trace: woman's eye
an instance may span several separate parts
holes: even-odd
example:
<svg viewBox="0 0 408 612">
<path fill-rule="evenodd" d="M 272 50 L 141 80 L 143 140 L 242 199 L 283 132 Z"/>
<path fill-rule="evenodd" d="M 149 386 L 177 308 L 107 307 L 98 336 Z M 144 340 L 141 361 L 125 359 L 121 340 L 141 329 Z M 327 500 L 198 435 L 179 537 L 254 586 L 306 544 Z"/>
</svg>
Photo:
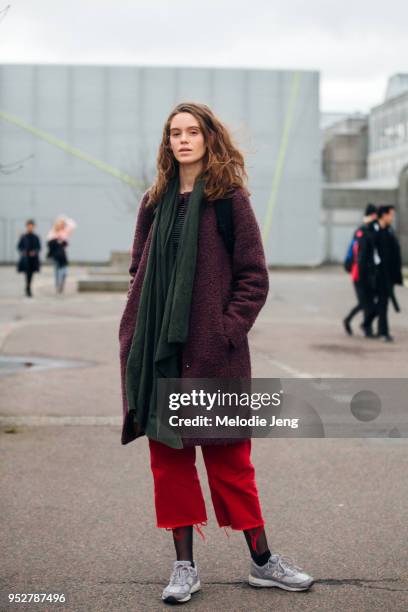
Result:
<svg viewBox="0 0 408 612">
<path fill-rule="evenodd" d="M 199 134 L 199 130 L 194 130 L 189 132 L 190 135 L 197 135 Z M 180 137 L 181 133 L 177 132 L 174 132 L 170 135 L 173 137 Z"/>
</svg>

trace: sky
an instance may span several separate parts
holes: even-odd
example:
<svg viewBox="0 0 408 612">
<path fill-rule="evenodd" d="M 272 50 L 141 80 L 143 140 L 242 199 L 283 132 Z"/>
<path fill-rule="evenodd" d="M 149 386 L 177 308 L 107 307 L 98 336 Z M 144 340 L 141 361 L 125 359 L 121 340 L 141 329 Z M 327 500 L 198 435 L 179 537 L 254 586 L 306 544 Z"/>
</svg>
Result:
<svg viewBox="0 0 408 612">
<path fill-rule="evenodd" d="M 388 77 L 396 73 L 408 72 L 408 0 L 204 0 L 179 0 L 172 2 L 159 0 L 0 0 L 0 63 L 119 64 L 287 69 L 319 70 L 321 75 L 320 109 L 327 112 L 366 112 L 383 101 Z M 9 10 L 1 15 L 1 10 L 9 5 Z"/>
</svg>

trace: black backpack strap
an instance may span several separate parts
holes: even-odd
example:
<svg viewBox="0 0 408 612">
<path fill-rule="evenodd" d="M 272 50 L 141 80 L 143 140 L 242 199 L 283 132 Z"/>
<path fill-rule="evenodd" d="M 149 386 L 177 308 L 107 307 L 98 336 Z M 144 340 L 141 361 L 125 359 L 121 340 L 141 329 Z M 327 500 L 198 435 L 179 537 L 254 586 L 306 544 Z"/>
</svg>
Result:
<svg viewBox="0 0 408 612">
<path fill-rule="evenodd" d="M 226 198 L 224 199 L 220 199 L 215 202 L 216 213 L 218 230 L 223 239 L 224 243 L 229 254 L 232 255 L 234 246 L 234 229 L 232 209 L 232 198 Z"/>
</svg>

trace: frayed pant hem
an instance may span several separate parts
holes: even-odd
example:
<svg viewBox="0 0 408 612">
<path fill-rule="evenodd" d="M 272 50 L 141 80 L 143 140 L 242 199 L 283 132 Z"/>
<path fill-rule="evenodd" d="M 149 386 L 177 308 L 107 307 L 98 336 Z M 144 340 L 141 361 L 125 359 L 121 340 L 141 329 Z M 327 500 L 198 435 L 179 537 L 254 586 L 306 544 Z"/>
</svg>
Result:
<svg viewBox="0 0 408 612">
<path fill-rule="evenodd" d="M 204 541 L 205 541 L 205 537 L 201 527 L 206 527 L 207 525 L 207 518 L 206 520 L 198 522 L 191 523 L 186 525 L 185 523 L 178 525 L 170 527 L 163 527 L 168 531 L 173 531 L 173 536 L 176 541 L 180 538 L 179 534 L 174 533 L 174 530 L 177 530 L 178 528 L 192 526 L 194 530 L 196 530 L 199 535 L 202 539 Z"/>
<path fill-rule="evenodd" d="M 200 525 L 206 526 L 207 524 L 207 517 L 206 519 L 199 521 L 184 522 L 171 525 L 165 524 L 161 524 L 157 523 L 156 526 L 158 528 L 168 530 L 176 529 L 182 527 L 193 526 L 197 524 Z"/>
<path fill-rule="evenodd" d="M 242 526 L 237 527 L 230 524 L 222 524 L 218 526 L 221 528 L 229 528 L 233 530 L 240 531 L 248 530 L 250 529 L 261 528 L 265 526 L 265 522 L 263 521 L 260 523 L 252 524 L 248 526 L 246 526 L 240 527 Z"/>
</svg>

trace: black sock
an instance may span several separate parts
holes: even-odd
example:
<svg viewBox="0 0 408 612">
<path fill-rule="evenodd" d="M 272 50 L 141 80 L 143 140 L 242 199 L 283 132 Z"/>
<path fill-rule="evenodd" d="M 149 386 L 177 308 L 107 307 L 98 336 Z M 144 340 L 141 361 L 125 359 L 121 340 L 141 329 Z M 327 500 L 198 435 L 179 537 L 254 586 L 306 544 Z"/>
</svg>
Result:
<svg viewBox="0 0 408 612">
<path fill-rule="evenodd" d="M 267 549 L 264 553 L 260 554 L 259 555 L 254 552 L 252 555 L 252 558 L 257 565 L 261 566 L 265 565 L 271 556 L 269 549 Z"/>
</svg>

